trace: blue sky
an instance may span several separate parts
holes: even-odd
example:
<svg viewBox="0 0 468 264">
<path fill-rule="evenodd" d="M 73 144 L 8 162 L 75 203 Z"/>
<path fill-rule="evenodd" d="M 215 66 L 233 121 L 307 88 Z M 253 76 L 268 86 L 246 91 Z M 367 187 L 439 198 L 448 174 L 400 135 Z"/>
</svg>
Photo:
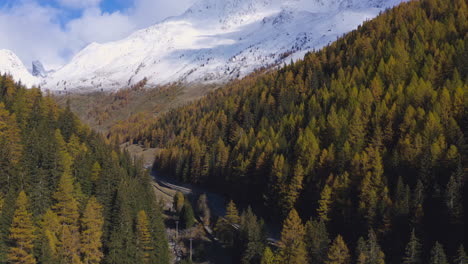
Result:
<svg viewBox="0 0 468 264">
<path fill-rule="evenodd" d="M 183 13 L 196 0 L 0 0 L 0 36 L 9 36 L 0 38 L 0 49 L 8 49 L 13 51 L 23 62 L 29 68 L 33 60 L 40 60 L 48 68 L 57 68 L 66 63 L 85 46 L 93 42 L 102 43 L 122 39 L 137 30 L 150 26 L 167 17 Z"/>
</svg>

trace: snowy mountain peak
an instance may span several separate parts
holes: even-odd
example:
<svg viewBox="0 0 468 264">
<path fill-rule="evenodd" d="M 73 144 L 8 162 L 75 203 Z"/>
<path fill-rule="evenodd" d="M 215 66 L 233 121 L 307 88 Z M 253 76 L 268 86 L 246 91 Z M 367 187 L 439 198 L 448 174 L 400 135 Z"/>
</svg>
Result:
<svg viewBox="0 0 468 264">
<path fill-rule="evenodd" d="M 88 92 L 98 90 L 105 90 L 109 91 L 127 87 L 146 79 L 149 86 L 164 85 L 170 83 L 221 83 L 242 77 L 259 68 L 280 65 L 293 59 L 302 58 L 308 51 L 321 48 L 345 33 L 354 29 L 364 21 L 375 17 L 382 11 L 399 3 L 404 0 L 199 0 L 180 16 L 172 17 L 150 27 L 138 31 L 119 41 L 99 44 L 92 43 L 80 52 L 65 66 L 44 78 L 43 88 L 56 91 Z"/>
<path fill-rule="evenodd" d="M 0 49 L 0 74 L 11 74 L 16 81 L 20 81 L 27 86 L 31 86 L 39 84 L 39 79 L 31 75 L 31 74 L 24 65 L 21 61 L 12 51 L 4 49 Z"/>
<path fill-rule="evenodd" d="M 40 77 L 46 77 L 48 73 L 45 69 L 43 65 L 40 61 L 37 60 L 32 62 L 32 72 L 33 76 Z"/>
</svg>

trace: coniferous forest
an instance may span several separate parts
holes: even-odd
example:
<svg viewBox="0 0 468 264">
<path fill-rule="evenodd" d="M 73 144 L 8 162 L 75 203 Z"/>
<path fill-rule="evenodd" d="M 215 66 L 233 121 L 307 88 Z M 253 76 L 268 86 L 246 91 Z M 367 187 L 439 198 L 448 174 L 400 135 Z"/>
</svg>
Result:
<svg viewBox="0 0 468 264">
<path fill-rule="evenodd" d="M 69 109 L 59 108 L 51 97 L 42 95 L 38 88 L 27 89 L 20 84 L 15 83 L 10 76 L 4 75 L 0 77 L 0 263 L 61 263 L 65 264 L 118 263 L 169 263 L 169 250 L 162 217 L 160 209 L 149 181 L 149 175 L 140 164 L 135 164 L 129 155 L 120 151 L 119 147 L 106 143 L 105 139 L 81 123 Z"/>
<path fill-rule="evenodd" d="M 278 248 L 265 247 L 264 237 L 248 235 L 261 233 L 256 225 L 247 224 L 258 222 L 252 211 L 247 210 L 240 219 L 232 203 L 225 221 L 240 225 L 241 232 L 238 237 L 229 230 L 229 225 L 217 224 L 218 231 L 232 247 L 240 249 L 238 263 L 306 263 L 467 263 L 465 226 L 468 212 L 466 175 L 468 166 L 468 5 L 466 0 L 423 0 L 407 2 L 387 11 L 321 50 L 307 54 L 304 59 L 265 74 L 255 74 L 211 93 L 201 100 L 171 111 L 161 116 L 135 140 L 162 149 L 155 161 L 155 168 L 180 180 L 220 190 L 241 204 L 250 204 L 269 213 L 262 216 L 283 224 Z"/>
</svg>

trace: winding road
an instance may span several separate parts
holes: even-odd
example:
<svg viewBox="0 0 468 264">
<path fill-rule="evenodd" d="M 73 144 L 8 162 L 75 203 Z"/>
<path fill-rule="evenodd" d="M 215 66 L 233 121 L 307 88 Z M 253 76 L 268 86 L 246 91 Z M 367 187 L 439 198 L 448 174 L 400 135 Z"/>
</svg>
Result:
<svg viewBox="0 0 468 264">
<path fill-rule="evenodd" d="M 155 171 L 151 169 L 151 175 L 156 183 L 163 187 L 168 188 L 175 191 L 178 191 L 191 198 L 195 201 L 199 195 L 203 194 L 207 194 L 207 201 L 212 215 L 219 217 L 224 217 L 226 212 L 225 213 L 226 199 L 222 195 L 208 191 L 201 187 L 181 183 L 167 177 L 162 176 Z M 279 234 L 276 234 L 276 236 L 271 236 L 271 233 L 267 239 L 269 244 L 273 246 L 277 246 Z M 206 231 L 212 236 L 212 232 L 209 227 L 205 227 Z M 239 229 L 238 225 L 233 225 L 234 228 Z"/>
</svg>

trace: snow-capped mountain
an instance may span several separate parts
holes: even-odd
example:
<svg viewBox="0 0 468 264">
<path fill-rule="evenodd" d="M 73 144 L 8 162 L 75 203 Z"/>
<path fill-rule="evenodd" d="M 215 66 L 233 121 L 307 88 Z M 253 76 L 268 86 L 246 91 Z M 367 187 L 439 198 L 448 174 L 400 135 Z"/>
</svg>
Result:
<svg viewBox="0 0 468 264">
<path fill-rule="evenodd" d="M 72 58 L 70 62 L 55 72 L 50 74 L 41 81 L 42 88 L 54 91 L 64 91 L 85 92 L 99 90 L 109 91 L 127 87 L 146 78 L 149 85 L 162 85 L 175 82 L 190 83 L 209 83 L 224 82 L 244 76 L 259 68 L 278 64 L 303 57 L 306 52 L 323 47 L 345 33 L 354 29 L 365 20 L 373 18 L 385 9 L 398 4 L 403 0 L 199 0 L 181 15 L 169 18 L 148 28 L 135 32 L 123 40 L 102 44 L 92 43 Z"/>
<path fill-rule="evenodd" d="M 49 72 L 45 70 L 44 66 L 43 65 L 40 61 L 36 60 L 32 62 L 32 75 L 38 77 L 43 77 L 41 78 L 47 77 L 47 76 Z"/>
<path fill-rule="evenodd" d="M 40 80 L 32 75 L 27 69 L 22 62 L 12 51 L 4 49 L 0 49 L 0 74 L 11 74 L 16 81 L 20 81 L 24 84 L 28 86 L 38 85 L 40 82 Z"/>
</svg>

